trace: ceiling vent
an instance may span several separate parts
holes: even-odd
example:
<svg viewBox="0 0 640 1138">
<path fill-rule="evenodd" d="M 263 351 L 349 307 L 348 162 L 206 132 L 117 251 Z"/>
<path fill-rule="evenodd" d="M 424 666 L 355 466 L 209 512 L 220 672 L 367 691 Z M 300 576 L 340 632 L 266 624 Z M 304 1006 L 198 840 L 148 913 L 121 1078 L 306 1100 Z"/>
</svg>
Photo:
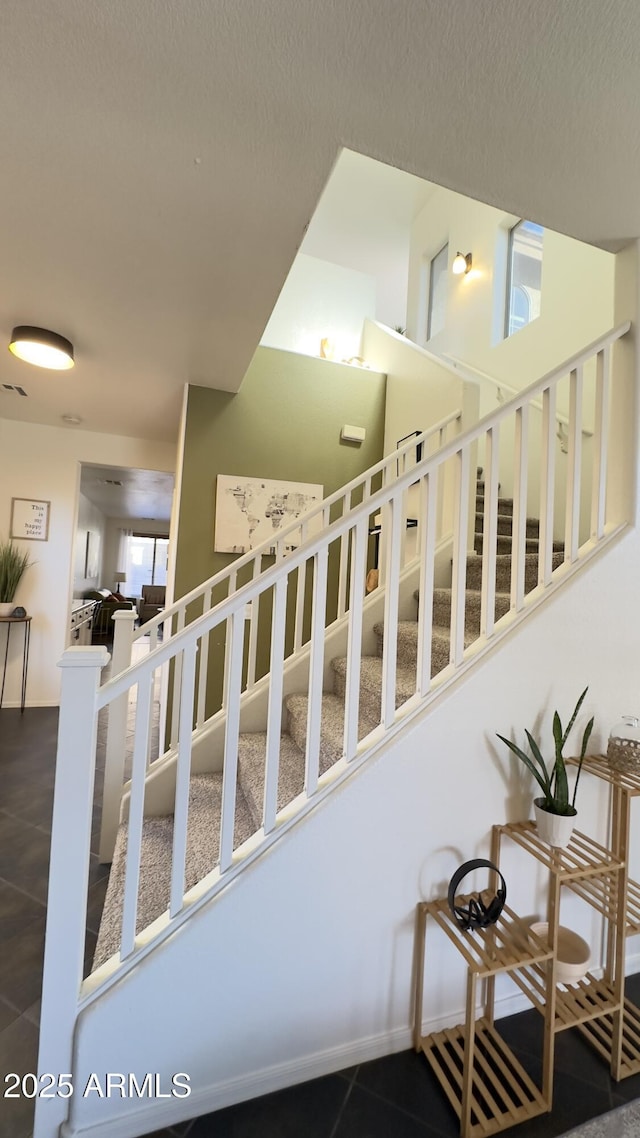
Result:
<svg viewBox="0 0 640 1138">
<path fill-rule="evenodd" d="M 27 397 L 27 392 L 21 386 L 3 383 L 2 386 L 3 390 L 17 394 L 24 397 Z"/>
<path fill-rule="evenodd" d="M 113 486 L 122 487 L 124 483 L 120 480 L 108 479 L 104 479 L 102 484 Z"/>
</svg>

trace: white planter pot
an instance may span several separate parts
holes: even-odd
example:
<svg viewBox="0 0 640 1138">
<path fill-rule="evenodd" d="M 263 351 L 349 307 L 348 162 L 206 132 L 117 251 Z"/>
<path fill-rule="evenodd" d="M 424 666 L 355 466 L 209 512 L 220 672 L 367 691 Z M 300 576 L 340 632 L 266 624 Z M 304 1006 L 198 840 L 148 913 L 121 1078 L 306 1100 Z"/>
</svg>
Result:
<svg viewBox="0 0 640 1138">
<path fill-rule="evenodd" d="M 543 809 L 540 804 L 543 799 L 534 799 L 534 810 L 537 828 L 540 838 L 553 847 L 566 847 L 569 843 L 575 824 L 577 811 L 570 815 L 560 815 L 551 813 Z"/>
<path fill-rule="evenodd" d="M 16 606 L 15 602 L 0 602 L 0 617 L 10 616 Z"/>
</svg>

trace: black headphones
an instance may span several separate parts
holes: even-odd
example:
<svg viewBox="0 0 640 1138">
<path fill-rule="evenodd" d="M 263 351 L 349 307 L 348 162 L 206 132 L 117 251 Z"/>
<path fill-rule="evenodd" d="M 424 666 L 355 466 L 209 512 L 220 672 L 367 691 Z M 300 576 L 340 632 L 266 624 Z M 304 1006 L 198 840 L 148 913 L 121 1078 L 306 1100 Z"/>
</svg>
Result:
<svg viewBox="0 0 640 1138">
<path fill-rule="evenodd" d="M 506 899 L 506 884 L 503 876 L 497 866 L 485 859 L 474 859 L 466 862 L 460 866 L 451 879 L 448 888 L 448 903 L 452 914 L 459 926 L 466 931 L 472 931 L 476 929 L 484 929 L 497 921 L 503 909 Z M 494 897 L 486 905 L 479 893 L 470 898 L 468 906 L 456 905 L 455 898 L 458 887 L 462 879 L 477 868 L 487 868 L 495 872 L 500 877 L 501 885 Z"/>
</svg>

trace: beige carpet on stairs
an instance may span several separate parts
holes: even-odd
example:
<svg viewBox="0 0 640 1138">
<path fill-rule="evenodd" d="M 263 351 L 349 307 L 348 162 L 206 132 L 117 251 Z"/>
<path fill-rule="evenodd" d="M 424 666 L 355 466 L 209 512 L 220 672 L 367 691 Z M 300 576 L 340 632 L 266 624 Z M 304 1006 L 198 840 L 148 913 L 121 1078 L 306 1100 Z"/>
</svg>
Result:
<svg viewBox="0 0 640 1138">
<path fill-rule="evenodd" d="M 219 863 L 221 774 L 193 776 L 191 784 L 184 888 L 189 889 Z M 142 838 L 137 925 L 138 932 L 162 914 L 168 904 L 172 858 L 173 816 L 145 819 Z M 266 737 L 265 733 L 240 735 L 234 849 L 262 826 Z M 286 728 L 281 740 L 277 808 L 281 809 L 304 789 L 308 696 L 302 692 L 285 698 Z M 94 958 L 94 969 L 118 950 L 122 921 L 127 827 L 124 823 L 119 831 Z M 320 753 L 320 773 L 324 772 L 343 756 L 344 708 L 347 658 L 332 660 L 333 691 L 323 694 Z M 361 740 L 380 723 L 384 626 L 376 623 L 377 655 L 361 659 L 358 735 Z M 415 693 L 418 624 L 416 620 L 399 622 L 397 640 L 396 707 L 400 706 Z M 450 663 L 451 589 L 434 589 L 431 675 L 435 675 Z M 465 621 L 465 644 L 469 644 L 479 635 L 482 558 L 476 551 L 467 557 Z M 511 556 L 507 551 L 497 554 L 495 617 L 499 620 L 510 608 Z M 525 558 L 525 592 L 536 588 L 538 567 L 537 544 L 538 520 L 527 519 L 528 543 L 532 545 Z M 513 503 L 502 497 L 499 501 L 498 528 L 502 542 L 510 542 Z M 483 484 L 479 479 L 476 503 L 476 549 L 481 547 L 484 518 Z M 563 553 L 558 549 L 553 555 L 554 568 L 562 562 Z"/>
</svg>

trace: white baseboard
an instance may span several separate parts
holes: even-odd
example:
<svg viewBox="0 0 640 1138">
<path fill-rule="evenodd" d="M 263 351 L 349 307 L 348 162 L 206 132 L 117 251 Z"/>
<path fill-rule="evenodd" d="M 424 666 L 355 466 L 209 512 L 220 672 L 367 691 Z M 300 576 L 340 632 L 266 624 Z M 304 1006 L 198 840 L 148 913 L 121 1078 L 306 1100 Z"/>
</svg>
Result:
<svg viewBox="0 0 640 1138">
<path fill-rule="evenodd" d="M 411 1048 L 413 1044 L 411 1027 L 403 1027 L 314 1053 L 286 1062 L 263 1068 L 241 1077 L 210 1084 L 193 1092 L 188 1099 L 147 1100 L 144 1106 L 92 1126 L 78 1128 L 71 1122 L 64 1123 L 61 1129 L 62 1138 L 138 1138 L 154 1129 L 161 1129 L 251 1099 Z M 500 1019 L 530 1008 L 532 1004 L 523 993 L 517 992 L 496 1000 L 495 1017 Z M 459 1009 L 451 1013 L 424 1021 L 422 1027 L 423 1034 L 455 1026 L 463 1021 L 465 1010 Z M 626 955 L 626 974 L 640 971 L 640 951 Z M 593 975 L 600 978 L 602 969 L 592 969 Z"/>
</svg>

